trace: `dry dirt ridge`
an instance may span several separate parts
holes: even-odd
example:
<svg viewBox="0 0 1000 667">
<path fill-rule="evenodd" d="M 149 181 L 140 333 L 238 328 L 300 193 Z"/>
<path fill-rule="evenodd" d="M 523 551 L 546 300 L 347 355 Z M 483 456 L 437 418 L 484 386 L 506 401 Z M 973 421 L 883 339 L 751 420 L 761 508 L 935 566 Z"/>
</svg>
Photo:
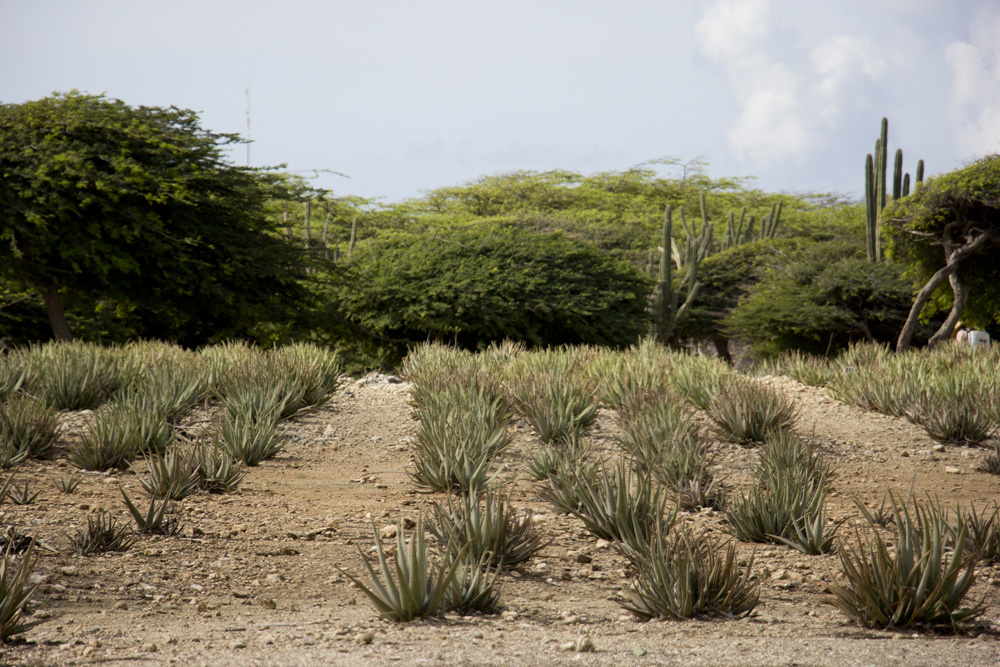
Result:
<svg viewBox="0 0 1000 667">
<path fill-rule="evenodd" d="M 137 497 L 141 493 L 132 473 L 87 474 L 75 495 L 60 494 L 52 482 L 73 470 L 62 460 L 29 463 L 21 472 L 42 495 L 31 506 L 4 505 L 3 525 L 11 523 L 60 550 L 43 556 L 36 572 L 44 580 L 31 613 L 43 622 L 0 653 L 0 663 L 30 665 L 116 664 L 246 665 L 497 664 L 870 665 L 1000 665 L 1000 568 L 983 567 L 973 592 L 991 605 L 973 634 L 956 637 L 866 630 L 853 625 L 831 605 L 825 587 L 837 567 L 836 556 L 805 556 L 784 547 L 740 544 L 743 558 L 755 551 L 754 576 L 761 582 L 761 602 L 751 617 L 736 621 L 638 622 L 613 601 L 627 581 L 624 559 L 585 532 L 577 520 L 554 513 L 526 480 L 516 484 L 515 503 L 531 510 L 540 529 L 553 540 L 538 558 L 504 579 L 502 616 L 457 617 L 401 624 L 379 620 L 368 602 L 337 569 L 363 573 L 358 547 L 367 552 L 372 547 L 371 520 L 381 529 L 429 510 L 438 496 L 419 493 L 406 474 L 416 424 L 409 416 L 407 384 L 377 374 L 350 383 L 322 407 L 291 422 L 286 451 L 251 471 L 235 495 L 190 497 L 179 504 L 185 526 L 182 538 L 142 537 L 127 553 L 81 558 L 68 553 L 65 536 L 101 508 L 126 518 L 118 487 Z M 943 501 L 982 504 L 1000 498 L 1000 479 L 977 471 L 983 450 L 936 448 L 920 429 L 903 420 L 862 412 L 829 399 L 823 390 L 805 387 L 785 378 L 768 379 L 797 400 L 800 432 L 815 432 L 837 474 L 830 510 L 834 520 L 856 515 L 853 499 L 877 503 L 888 489 L 904 495 L 913 478 L 916 493 L 932 492 Z M 730 487 L 745 485 L 753 451 L 715 444 L 717 459 Z M 524 423 L 518 423 L 515 446 L 502 457 L 511 472 L 523 472 L 535 442 Z M 597 447 L 614 453 L 614 421 L 603 411 L 595 433 Z M 682 518 L 725 533 L 721 514 L 708 512 Z M 62 448 L 78 434 L 83 415 L 66 414 Z"/>
</svg>

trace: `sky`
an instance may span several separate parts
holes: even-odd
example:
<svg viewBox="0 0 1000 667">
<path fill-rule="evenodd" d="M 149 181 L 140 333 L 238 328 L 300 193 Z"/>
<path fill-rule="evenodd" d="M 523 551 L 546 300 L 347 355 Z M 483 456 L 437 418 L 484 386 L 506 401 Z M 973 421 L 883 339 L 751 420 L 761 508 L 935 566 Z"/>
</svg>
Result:
<svg viewBox="0 0 1000 667">
<path fill-rule="evenodd" d="M 1000 0 L 269 0 L 170 0 L 0 0 L 0 103 L 18 103 L 73 89 L 120 99 L 132 105 L 176 106 L 199 111 L 204 128 L 246 135 L 249 114 L 251 165 L 279 165 L 304 176 L 321 169 L 314 186 L 389 203 L 490 175 L 519 170 L 562 169 L 585 173 L 628 169 L 661 158 L 706 161 L 711 177 L 753 177 L 752 185 L 769 191 L 833 193 L 861 197 L 864 156 L 873 150 L 882 116 L 889 117 L 889 149 L 903 148 L 906 171 L 924 158 L 927 174 L 946 172 L 1000 149 Z M 247 151 L 240 147 L 231 160 L 245 165 Z M 659 166 L 661 174 L 679 176 L 679 168 Z"/>
</svg>

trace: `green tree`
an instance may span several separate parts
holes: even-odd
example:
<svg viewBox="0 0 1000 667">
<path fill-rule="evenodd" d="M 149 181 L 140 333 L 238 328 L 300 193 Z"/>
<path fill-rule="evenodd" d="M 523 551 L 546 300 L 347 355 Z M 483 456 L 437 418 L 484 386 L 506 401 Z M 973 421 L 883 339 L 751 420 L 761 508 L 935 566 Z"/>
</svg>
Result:
<svg viewBox="0 0 1000 667">
<path fill-rule="evenodd" d="M 201 127 L 196 113 L 171 107 L 132 107 L 119 100 L 73 92 L 26 103 L 0 106 L 0 275 L 35 289 L 42 298 L 55 338 L 69 339 L 73 336 L 63 308 L 63 298 L 72 293 L 86 296 L 128 323 L 136 334 L 195 343 L 242 332 L 262 320 L 284 317 L 300 294 L 297 251 L 279 236 L 264 214 L 264 203 L 281 192 L 281 179 L 262 170 L 235 167 L 225 160 L 226 147 L 242 140 L 236 135 L 211 133 Z"/>
<path fill-rule="evenodd" d="M 482 222 L 451 227 L 415 231 L 387 230 L 359 244 L 352 256 L 338 266 L 339 306 L 353 324 L 401 353 L 407 344 L 432 339 L 457 340 L 460 345 L 475 349 L 506 337 L 536 345 L 587 343 L 621 346 L 635 341 L 646 329 L 645 307 L 652 281 L 630 264 L 607 256 L 589 244 L 572 239 L 563 233 L 538 233 L 499 224 Z"/>
<path fill-rule="evenodd" d="M 774 254 L 774 261 L 757 283 L 724 320 L 724 330 L 751 342 L 756 352 L 769 356 L 788 349 L 800 349 L 821 354 L 844 347 L 853 340 L 886 341 L 892 338 L 903 320 L 912 296 L 911 286 L 903 276 L 903 267 L 892 262 L 870 263 L 863 246 L 857 242 L 840 240 L 805 244 L 795 252 Z"/>
<path fill-rule="evenodd" d="M 677 333 L 680 338 L 690 340 L 708 340 L 714 345 L 719 356 L 728 361 L 732 361 L 729 349 L 730 334 L 726 327 L 726 320 L 742 299 L 747 296 L 764 276 L 768 268 L 774 264 L 785 261 L 789 255 L 795 253 L 799 244 L 791 239 L 765 239 L 742 244 L 710 256 L 701 262 L 698 271 L 700 288 L 685 318 L 678 327 Z"/>
<path fill-rule="evenodd" d="M 885 208 L 883 223 L 890 237 L 889 255 L 908 264 L 916 281 L 923 284 L 917 294 L 897 340 L 897 352 L 908 349 L 924 308 L 932 303 L 936 294 L 948 281 L 952 294 L 949 314 L 928 343 L 933 344 L 949 338 L 967 307 L 981 324 L 1000 322 L 1000 166 L 1000 155 L 990 155 L 952 172 L 927 180 L 910 195 L 895 201 Z"/>
</svg>

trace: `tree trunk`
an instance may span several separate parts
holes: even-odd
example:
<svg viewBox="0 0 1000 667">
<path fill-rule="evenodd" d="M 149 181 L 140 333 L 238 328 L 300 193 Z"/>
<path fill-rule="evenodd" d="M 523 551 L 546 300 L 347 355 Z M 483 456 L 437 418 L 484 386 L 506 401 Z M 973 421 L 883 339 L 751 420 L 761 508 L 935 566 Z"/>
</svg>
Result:
<svg viewBox="0 0 1000 667">
<path fill-rule="evenodd" d="M 60 341 L 73 341 L 73 336 L 68 326 L 61 304 L 56 286 L 52 285 L 36 285 L 43 298 L 54 337 Z"/>
<path fill-rule="evenodd" d="M 953 305 L 946 319 L 938 330 L 928 341 L 928 346 L 933 346 L 942 341 L 950 339 L 956 325 L 961 318 L 968 296 L 968 292 L 962 283 L 957 271 L 949 276 L 949 280 L 953 293 Z"/>
<path fill-rule="evenodd" d="M 962 259 L 977 252 L 993 235 L 989 233 L 983 233 L 971 241 L 948 253 L 946 265 L 936 272 L 918 293 L 897 341 L 896 352 L 904 352 L 909 348 L 912 337 L 916 330 L 919 314 L 935 291 L 945 280 L 950 278 L 957 270 Z M 961 306 L 964 306 L 964 298 Z"/>
<path fill-rule="evenodd" d="M 730 352 L 728 348 L 728 339 L 720 336 L 712 336 L 711 341 L 715 348 L 718 357 L 722 359 L 731 366 L 734 363 Z"/>
</svg>

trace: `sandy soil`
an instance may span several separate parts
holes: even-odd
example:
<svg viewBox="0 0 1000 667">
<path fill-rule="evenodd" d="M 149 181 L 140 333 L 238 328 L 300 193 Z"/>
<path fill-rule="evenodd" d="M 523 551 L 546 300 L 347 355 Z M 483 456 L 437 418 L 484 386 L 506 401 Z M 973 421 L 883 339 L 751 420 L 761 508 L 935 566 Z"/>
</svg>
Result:
<svg viewBox="0 0 1000 667">
<path fill-rule="evenodd" d="M 577 520 L 554 513 L 527 480 L 516 483 L 516 505 L 531 508 L 538 526 L 552 541 L 537 559 L 504 579 L 504 614 L 398 624 L 379 620 L 369 603 L 337 569 L 363 573 L 358 547 L 367 553 L 373 544 L 371 520 L 380 530 L 405 518 L 414 519 L 443 497 L 419 493 L 406 474 L 416 423 L 409 417 L 408 386 L 379 375 L 348 383 L 328 404 L 291 422 L 286 451 L 251 471 L 235 495 L 191 497 L 178 504 L 185 526 L 182 537 L 141 537 L 129 552 L 85 558 L 68 553 L 66 535 L 103 508 L 128 520 L 118 489 L 141 496 L 133 473 L 88 474 L 72 496 L 58 492 L 53 481 L 74 471 L 64 460 L 31 462 L 18 474 L 42 493 L 34 505 L 3 505 L 3 525 L 14 524 L 60 551 L 44 555 L 35 573 L 44 579 L 31 612 L 43 622 L 0 653 L 2 664 L 63 665 L 99 663 L 213 665 L 416 664 L 541 664 L 997 665 L 1000 659 L 1000 567 L 982 567 L 973 594 L 991 606 L 972 634 L 957 637 L 860 629 L 828 603 L 832 596 L 824 590 L 838 568 L 836 556 L 805 556 L 782 546 L 740 544 L 741 555 L 757 554 L 753 570 L 761 585 L 761 603 L 749 618 L 734 621 L 638 622 L 613 601 L 628 581 L 624 559 L 585 532 Z M 830 510 L 833 520 L 846 519 L 844 537 L 857 520 L 854 499 L 877 504 L 887 490 L 934 494 L 943 501 L 980 505 L 1000 498 L 1000 479 L 975 470 L 985 451 L 959 448 L 941 450 L 909 422 L 853 409 L 828 398 L 824 391 L 776 377 L 769 380 L 795 398 L 799 408 L 798 430 L 816 434 L 837 474 Z M 716 444 L 716 457 L 730 487 L 744 485 L 754 451 Z M 535 443 L 525 423 L 518 423 L 516 445 L 502 457 L 511 472 L 523 472 Z M 614 453 L 612 415 L 603 411 L 594 434 L 598 447 Z M 704 512 L 683 517 L 726 534 L 721 513 Z M 67 443 L 83 422 L 79 414 L 65 415 Z M 590 639 L 594 652 L 578 652 L 582 637 Z"/>
</svg>

